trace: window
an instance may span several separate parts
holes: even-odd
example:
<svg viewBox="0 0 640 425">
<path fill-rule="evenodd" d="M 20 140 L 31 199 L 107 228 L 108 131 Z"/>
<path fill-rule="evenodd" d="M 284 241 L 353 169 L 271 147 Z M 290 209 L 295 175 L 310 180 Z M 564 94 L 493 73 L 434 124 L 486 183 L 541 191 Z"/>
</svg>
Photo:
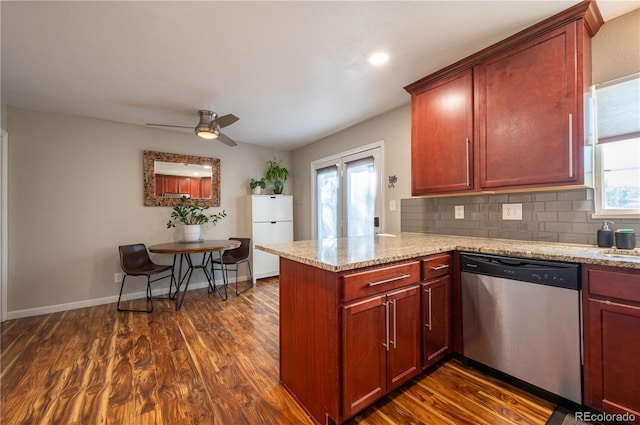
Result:
<svg viewBox="0 0 640 425">
<path fill-rule="evenodd" d="M 312 162 L 312 176 L 314 200 L 313 215 L 312 221 L 314 226 L 312 230 L 313 237 L 321 240 L 357 236 L 373 235 L 380 229 L 381 181 L 381 171 L 382 143 L 377 143 L 338 155 Z"/>
<path fill-rule="evenodd" d="M 596 198 L 596 216 L 640 216 L 640 74 L 632 75 L 596 86 L 596 131 L 597 135 L 595 180 Z"/>
</svg>

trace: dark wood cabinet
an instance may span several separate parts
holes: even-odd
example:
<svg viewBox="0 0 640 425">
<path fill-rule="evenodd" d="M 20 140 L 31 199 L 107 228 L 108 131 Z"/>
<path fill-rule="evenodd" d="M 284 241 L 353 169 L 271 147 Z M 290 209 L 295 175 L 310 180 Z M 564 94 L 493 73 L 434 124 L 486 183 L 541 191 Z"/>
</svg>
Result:
<svg viewBox="0 0 640 425">
<path fill-rule="evenodd" d="M 584 149 L 590 143 L 585 134 L 585 95 L 591 82 L 591 40 L 603 22 L 595 2 L 581 2 L 575 6 L 439 71 L 404 87 L 412 96 L 412 195 L 423 195 L 461 192 L 584 184 Z"/>
<path fill-rule="evenodd" d="M 477 117 L 480 188 L 486 189 L 527 186 L 578 184 L 583 183 L 582 154 L 584 149 L 583 122 L 583 91 L 581 63 L 582 59 L 582 47 L 578 42 L 583 36 L 584 28 L 575 21 L 484 61 L 474 68 L 474 84 L 477 102 Z"/>
<path fill-rule="evenodd" d="M 192 198 L 209 199 L 212 197 L 212 179 L 208 177 L 203 178 L 182 176 L 155 174 L 155 194 L 157 197 L 168 196 L 177 197 L 180 195 L 187 195 Z"/>
<path fill-rule="evenodd" d="M 412 286 L 387 294 L 349 304 L 344 307 L 343 368 L 343 417 L 350 417 L 371 404 L 415 375 L 420 371 L 420 299 L 419 286 Z"/>
<path fill-rule="evenodd" d="M 280 257 L 280 374 L 282 382 L 317 423 L 337 424 L 342 423 L 421 372 L 421 300 L 420 295 L 421 263 L 419 259 L 340 272 L 332 272 L 286 259 Z"/>
<path fill-rule="evenodd" d="M 353 303 L 344 307 L 343 366 L 343 416 L 349 417 L 381 398 L 386 392 L 387 361 L 386 342 L 387 305 L 385 296 L 381 296 L 371 299 Z"/>
<path fill-rule="evenodd" d="M 424 358 L 424 366 L 429 367 L 452 352 L 451 323 L 451 278 L 447 275 L 422 285 L 423 293 L 423 320 L 424 326 L 423 330 L 424 334 L 423 342 Z"/>
<path fill-rule="evenodd" d="M 412 195 L 420 195 L 443 192 L 467 191 L 473 188 L 473 84 L 471 69 L 440 81 L 435 82 L 411 94 L 412 122 L 411 144 L 412 160 Z"/>
<path fill-rule="evenodd" d="M 640 270 L 631 270 L 594 266 L 583 266 L 584 347 L 584 379 L 585 405 L 601 411 L 620 414 L 629 413 L 635 415 L 636 423 L 640 423 L 640 369 L 637 364 L 640 357 Z"/>
<path fill-rule="evenodd" d="M 428 368 L 452 352 L 452 308 L 451 283 L 452 259 L 450 254 L 440 254 L 423 259 L 422 274 L 423 278 L 422 293 L 423 367 Z"/>
</svg>

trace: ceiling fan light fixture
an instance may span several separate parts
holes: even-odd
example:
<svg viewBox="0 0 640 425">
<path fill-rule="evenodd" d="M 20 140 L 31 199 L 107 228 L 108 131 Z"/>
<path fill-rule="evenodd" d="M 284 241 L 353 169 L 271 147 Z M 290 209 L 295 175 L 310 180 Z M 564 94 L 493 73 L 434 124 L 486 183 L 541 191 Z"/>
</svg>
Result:
<svg viewBox="0 0 640 425">
<path fill-rule="evenodd" d="M 219 136 L 219 132 L 215 129 L 211 129 L 210 127 L 206 126 L 204 128 L 200 128 L 200 126 L 196 128 L 195 133 L 198 136 L 202 138 L 212 140 L 210 139 L 215 139 Z"/>
<path fill-rule="evenodd" d="M 215 127 L 210 126 L 218 116 L 218 114 L 214 112 L 206 110 L 199 110 L 200 121 L 195 129 L 195 134 L 200 137 L 206 139 L 210 140 L 215 139 L 220 135 L 219 130 Z"/>
</svg>

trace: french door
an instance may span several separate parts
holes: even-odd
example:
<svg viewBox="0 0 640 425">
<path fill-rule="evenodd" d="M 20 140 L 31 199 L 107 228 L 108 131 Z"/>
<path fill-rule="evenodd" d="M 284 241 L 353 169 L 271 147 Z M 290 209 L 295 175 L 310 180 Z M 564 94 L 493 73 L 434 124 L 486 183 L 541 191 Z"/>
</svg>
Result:
<svg viewBox="0 0 640 425">
<path fill-rule="evenodd" d="M 315 201 L 314 228 L 314 236 L 318 239 L 371 235 L 376 233 L 380 226 L 381 182 L 381 147 L 373 148 L 343 156 L 322 160 L 313 164 Z"/>
</svg>

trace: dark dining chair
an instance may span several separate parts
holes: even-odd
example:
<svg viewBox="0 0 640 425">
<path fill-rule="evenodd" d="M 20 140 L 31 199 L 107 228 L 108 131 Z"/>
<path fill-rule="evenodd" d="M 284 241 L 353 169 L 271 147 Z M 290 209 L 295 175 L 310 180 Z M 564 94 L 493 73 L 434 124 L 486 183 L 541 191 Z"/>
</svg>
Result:
<svg viewBox="0 0 640 425">
<path fill-rule="evenodd" d="M 213 270 L 221 270 L 225 276 L 224 281 L 228 283 L 228 272 L 230 271 L 235 272 L 235 290 L 237 296 L 249 289 L 253 287 L 253 279 L 251 267 L 249 259 L 251 240 L 250 238 L 230 237 L 229 240 L 236 240 L 240 242 L 240 247 L 224 251 L 222 258 L 218 257 L 218 258 L 211 257 Z M 239 267 L 241 263 L 246 263 L 249 274 L 249 286 L 241 291 L 238 290 L 238 281 Z M 219 265 L 221 268 L 215 268 L 214 265 Z"/>
<path fill-rule="evenodd" d="M 171 299 L 171 292 L 175 281 L 172 265 L 161 265 L 153 263 L 144 244 L 119 245 L 120 262 L 122 270 L 124 273 L 120 290 L 117 307 L 117 311 L 145 312 L 150 313 L 153 311 L 153 298 L 151 288 L 151 283 L 167 278 L 171 278 L 169 292 L 170 297 L 155 297 L 155 299 Z M 127 309 L 121 308 L 121 302 L 122 294 L 127 276 L 146 276 L 147 280 L 147 291 L 146 296 L 148 307 L 146 310 Z M 156 277 L 152 280 L 152 276 L 156 276 L 170 271 L 170 274 Z"/>
</svg>

